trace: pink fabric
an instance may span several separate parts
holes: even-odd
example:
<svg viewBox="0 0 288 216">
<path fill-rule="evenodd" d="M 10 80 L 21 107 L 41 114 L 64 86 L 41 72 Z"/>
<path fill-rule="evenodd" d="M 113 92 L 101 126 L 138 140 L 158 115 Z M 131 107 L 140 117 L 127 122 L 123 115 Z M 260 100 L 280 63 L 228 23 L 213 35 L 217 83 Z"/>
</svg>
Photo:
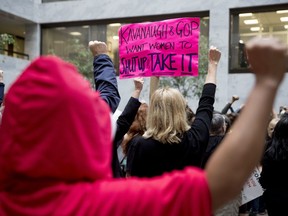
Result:
<svg viewBox="0 0 288 216">
<path fill-rule="evenodd" d="M 151 179 L 143 179 L 115 180 L 111 178 L 111 155 L 112 151 L 110 114 L 108 107 L 98 94 L 94 92 L 73 66 L 55 57 L 40 57 L 33 62 L 19 77 L 11 87 L 6 97 L 5 103 L 6 105 L 0 129 L 0 215 L 65 215 L 118 215 L 174 215 L 193 215 L 210 216 L 211 210 L 210 196 L 204 172 L 196 169 L 189 168 L 184 171 L 171 173 L 164 176 Z"/>
</svg>

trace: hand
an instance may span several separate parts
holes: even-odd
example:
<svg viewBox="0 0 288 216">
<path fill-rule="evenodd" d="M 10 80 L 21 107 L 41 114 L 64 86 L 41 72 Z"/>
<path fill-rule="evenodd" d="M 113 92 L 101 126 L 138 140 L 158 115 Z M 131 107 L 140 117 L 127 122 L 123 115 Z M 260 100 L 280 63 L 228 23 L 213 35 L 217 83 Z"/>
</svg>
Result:
<svg viewBox="0 0 288 216">
<path fill-rule="evenodd" d="M 93 56 L 97 56 L 101 54 L 107 54 L 108 51 L 107 46 L 104 42 L 99 41 L 95 40 L 96 41 L 91 41 L 89 42 L 89 46 L 90 50 L 93 55 Z"/>
<path fill-rule="evenodd" d="M 282 80 L 286 69 L 286 61 L 287 47 L 277 39 L 273 38 L 262 38 L 256 37 L 247 42 L 246 46 L 246 50 L 250 66 L 256 76 L 256 81 L 264 81 L 270 85 L 277 87 Z"/>
<path fill-rule="evenodd" d="M 235 95 L 232 96 L 232 101 L 231 102 L 233 103 L 238 100 L 239 100 L 239 96 Z"/>
<path fill-rule="evenodd" d="M 4 80 L 3 79 L 4 72 L 1 70 L 0 71 L 0 81 L 2 84 Z"/>
<path fill-rule="evenodd" d="M 134 82 L 135 90 L 141 92 L 143 88 L 144 80 L 143 78 L 134 78 Z"/>
<path fill-rule="evenodd" d="M 209 63 L 212 64 L 216 65 L 218 64 L 221 57 L 221 53 L 216 47 L 212 46 L 211 46 L 209 50 L 209 54 L 208 55 L 209 59 Z"/>
</svg>

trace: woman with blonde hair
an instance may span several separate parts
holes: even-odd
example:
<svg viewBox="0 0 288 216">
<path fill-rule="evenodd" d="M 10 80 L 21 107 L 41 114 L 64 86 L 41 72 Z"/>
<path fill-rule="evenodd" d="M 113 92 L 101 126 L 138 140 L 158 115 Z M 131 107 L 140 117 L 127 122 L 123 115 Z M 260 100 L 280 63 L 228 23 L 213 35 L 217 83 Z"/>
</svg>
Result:
<svg viewBox="0 0 288 216">
<path fill-rule="evenodd" d="M 221 55 L 220 51 L 212 46 L 209 51 L 209 58 L 208 71 L 197 111 L 196 110 L 195 118 L 191 126 L 188 124 L 186 111 L 187 103 L 182 94 L 176 89 L 167 87 L 158 89 L 152 94 L 147 117 L 147 129 L 143 136 L 137 136 L 132 139 L 128 153 L 127 160 L 127 173 L 132 176 L 147 177 L 157 176 L 169 171 L 176 170 L 180 170 L 187 166 L 191 165 L 200 167 L 203 154 L 207 146 L 209 138 L 209 130 L 213 113 L 213 108 L 216 85 L 216 71 Z"/>
</svg>

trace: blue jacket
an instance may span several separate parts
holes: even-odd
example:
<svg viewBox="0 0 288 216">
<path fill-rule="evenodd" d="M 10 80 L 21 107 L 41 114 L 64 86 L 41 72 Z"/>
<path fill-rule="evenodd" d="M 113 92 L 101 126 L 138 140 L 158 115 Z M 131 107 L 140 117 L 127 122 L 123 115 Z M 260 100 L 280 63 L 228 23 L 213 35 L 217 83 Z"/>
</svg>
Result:
<svg viewBox="0 0 288 216">
<path fill-rule="evenodd" d="M 95 84 L 95 88 L 100 94 L 101 98 L 105 100 L 113 113 L 115 112 L 120 102 L 120 95 L 118 91 L 118 87 L 117 82 L 116 75 L 113 63 L 109 56 L 105 54 L 101 54 L 95 57 L 94 56 L 93 68 Z"/>
<path fill-rule="evenodd" d="M 4 83 L 0 83 L 0 106 L 2 104 L 4 96 L 4 92 L 5 84 Z"/>
</svg>

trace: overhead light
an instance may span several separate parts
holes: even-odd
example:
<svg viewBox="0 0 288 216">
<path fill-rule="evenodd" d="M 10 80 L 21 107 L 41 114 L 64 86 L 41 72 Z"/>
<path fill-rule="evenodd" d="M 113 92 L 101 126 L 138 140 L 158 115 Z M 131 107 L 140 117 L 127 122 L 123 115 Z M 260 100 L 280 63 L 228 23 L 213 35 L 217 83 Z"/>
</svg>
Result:
<svg viewBox="0 0 288 216">
<path fill-rule="evenodd" d="M 281 22 L 287 22 L 288 21 L 288 17 L 280 17 Z"/>
<path fill-rule="evenodd" d="M 284 25 L 284 28 L 287 29 L 288 29 L 288 25 Z"/>
<path fill-rule="evenodd" d="M 113 36 L 113 40 L 119 40 L 119 36 Z"/>
<path fill-rule="evenodd" d="M 83 35 L 79 32 L 70 32 L 69 34 L 74 36 L 78 36 Z"/>
<path fill-rule="evenodd" d="M 121 23 L 112 23 L 108 25 L 111 27 L 117 27 L 121 26 Z"/>
<path fill-rule="evenodd" d="M 251 27 L 250 30 L 253 31 L 259 31 L 260 29 L 260 27 Z"/>
<path fill-rule="evenodd" d="M 288 10 L 280 10 L 276 11 L 277 15 L 278 14 L 288 13 Z"/>
<path fill-rule="evenodd" d="M 83 26 L 81 27 L 83 28 L 89 28 L 89 25 L 85 25 Z"/>
<path fill-rule="evenodd" d="M 244 20 L 244 23 L 247 25 L 258 24 L 258 20 L 256 19 L 251 19 L 249 20 Z"/>
<path fill-rule="evenodd" d="M 242 13 L 238 15 L 240 16 L 238 17 L 245 17 L 252 16 L 252 13 Z"/>
<path fill-rule="evenodd" d="M 244 41 L 243 40 L 239 40 L 240 45 L 241 44 L 244 44 Z"/>
</svg>

